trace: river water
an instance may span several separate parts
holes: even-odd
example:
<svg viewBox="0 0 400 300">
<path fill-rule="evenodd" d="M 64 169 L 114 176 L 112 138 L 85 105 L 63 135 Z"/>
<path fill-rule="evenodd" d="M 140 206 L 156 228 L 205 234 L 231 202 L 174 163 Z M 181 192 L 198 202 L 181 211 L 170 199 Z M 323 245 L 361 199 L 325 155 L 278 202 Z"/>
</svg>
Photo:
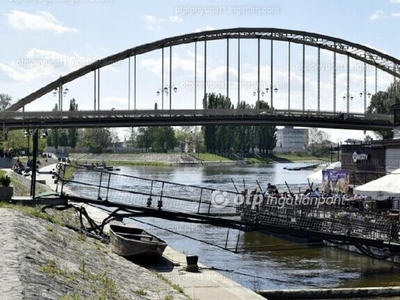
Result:
<svg viewBox="0 0 400 300">
<path fill-rule="evenodd" d="M 137 224 L 143 228 L 167 241 L 172 248 L 188 255 L 198 255 L 200 263 L 220 270 L 221 274 L 253 290 L 264 289 L 275 289 L 349 287 L 396 286 L 400 281 L 399 269 L 389 262 L 374 260 L 365 256 L 329 247 L 306 246 L 273 236 L 257 232 L 246 233 L 212 226 L 169 221 L 153 218 L 143 218 L 136 218 Z M 275 184 L 280 191 L 286 190 L 285 183 L 286 181 L 293 191 L 300 189 L 304 190 L 308 185 L 306 177 L 314 171 L 309 170 L 291 171 L 285 169 L 302 165 L 300 164 L 274 164 L 272 165 L 220 165 L 216 166 L 204 165 L 196 165 L 184 167 L 166 167 L 120 166 L 120 173 L 155 179 L 167 180 L 173 182 L 211 187 L 223 190 L 241 190 L 245 187 L 251 189 L 258 187 L 257 180 L 263 190 L 269 182 Z M 232 250 L 237 249 L 239 253 L 235 253 L 221 249 L 226 246 Z M 74 178 L 79 182 L 79 173 Z"/>
</svg>

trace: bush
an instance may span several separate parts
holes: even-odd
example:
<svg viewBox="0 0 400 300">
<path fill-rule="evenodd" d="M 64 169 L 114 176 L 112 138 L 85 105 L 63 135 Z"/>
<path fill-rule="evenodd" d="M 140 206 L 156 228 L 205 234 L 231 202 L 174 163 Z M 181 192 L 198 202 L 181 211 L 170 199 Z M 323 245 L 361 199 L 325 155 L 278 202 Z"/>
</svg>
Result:
<svg viewBox="0 0 400 300">
<path fill-rule="evenodd" d="M 0 178 L 0 182 L 2 186 L 7 187 L 9 186 L 11 182 L 11 178 L 7 175 L 2 175 Z"/>
</svg>

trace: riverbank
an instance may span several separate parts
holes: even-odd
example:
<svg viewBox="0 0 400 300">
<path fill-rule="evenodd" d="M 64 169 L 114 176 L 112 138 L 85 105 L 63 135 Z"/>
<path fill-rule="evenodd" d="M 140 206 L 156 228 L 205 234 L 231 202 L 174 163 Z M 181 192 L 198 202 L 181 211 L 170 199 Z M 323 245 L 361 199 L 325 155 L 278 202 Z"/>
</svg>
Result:
<svg viewBox="0 0 400 300">
<path fill-rule="evenodd" d="M 49 215 L 42 213 L 39 208 L 9 206 L 0 208 L 0 217 L 3 233 L 0 237 L 0 261 L 2 275 L 0 289 L 3 299 L 130 299 L 134 298 L 157 299 L 187 299 L 187 296 L 160 278 L 153 272 L 143 267 L 131 263 L 125 259 L 111 252 L 107 245 L 71 230 L 62 225 L 63 222 L 72 222 L 73 213 L 67 214 L 54 211 Z"/>
<path fill-rule="evenodd" d="M 266 164 L 283 162 L 287 163 L 294 162 L 298 163 L 319 164 L 327 160 L 306 156 L 287 155 L 275 156 L 274 155 L 263 157 L 257 155 L 251 158 L 245 159 L 235 158 L 237 159 L 231 159 L 213 154 L 201 155 L 181 153 L 105 153 L 99 154 L 77 153 L 69 153 L 69 159 L 80 164 L 100 164 L 104 162 L 108 165 L 152 165 L 157 166 L 170 165 L 223 164 Z"/>
</svg>

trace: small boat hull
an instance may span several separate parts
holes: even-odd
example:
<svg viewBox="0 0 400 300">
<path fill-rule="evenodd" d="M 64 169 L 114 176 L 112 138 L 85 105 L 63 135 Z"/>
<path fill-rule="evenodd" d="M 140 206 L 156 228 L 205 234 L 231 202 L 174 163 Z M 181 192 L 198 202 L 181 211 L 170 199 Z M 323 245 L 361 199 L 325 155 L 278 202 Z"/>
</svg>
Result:
<svg viewBox="0 0 400 300">
<path fill-rule="evenodd" d="M 112 251 L 121 256 L 133 258 L 141 258 L 145 260 L 156 260 L 160 258 L 168 244 L 164 241 L 140 228 L 124 224 L 120 224 L 110 223 L 110 243 Z"/>
</svg>

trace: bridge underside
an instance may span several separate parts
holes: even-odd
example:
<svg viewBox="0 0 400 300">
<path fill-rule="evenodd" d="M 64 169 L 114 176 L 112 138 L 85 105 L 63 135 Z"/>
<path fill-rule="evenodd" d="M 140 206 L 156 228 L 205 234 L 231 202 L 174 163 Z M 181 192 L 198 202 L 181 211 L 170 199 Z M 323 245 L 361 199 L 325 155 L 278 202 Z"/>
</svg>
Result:
<svg viewBox="0 0 400 300">
<path fill-rule="evenodd" d="M 0 114 L 0 121 L 2 115 L 3 128 L 10 129 L 23 129 L 29 124 L 42 124 L 47 128 L 76 128 L 111 127 L 136 127 L 159 126 L 184 126 L 207 125 L 234 125 L 238 126 L 245 125 L 295 126 L 304 127 L 332 128 L 343 129 L 368 130 L 390 130 L 394 128 L 390 117 L 383 118 L 378 115 L 350 114 L 345 114 L 339 113 L 333 114 L 317 112 L 298 112 L 274 110 L 273 112 L 261 112 L 253 110 L 246 111 L 209 109 L 211 110 L 177 110 L 155 111 L 151 110 L 147 111 L 101 111 L 95 112 L 75 111 L 46 113 L 40 112 L 18 113 L 7 112 L 4 114 Z"/>
</svg>

